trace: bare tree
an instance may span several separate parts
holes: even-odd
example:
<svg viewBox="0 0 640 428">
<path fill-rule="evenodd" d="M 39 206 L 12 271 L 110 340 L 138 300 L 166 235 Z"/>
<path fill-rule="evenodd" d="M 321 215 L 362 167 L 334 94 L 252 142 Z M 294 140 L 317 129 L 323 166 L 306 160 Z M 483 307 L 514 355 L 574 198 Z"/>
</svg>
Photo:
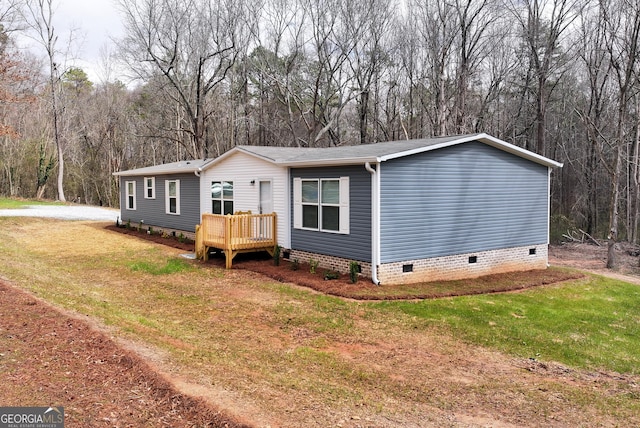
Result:
<svg viewBox="0 0 640 428">
<path fill-rule="evenodd" d="M 420 35 L 421 46 L 423 50 L 423 74 L 422 78 L 427 86 L 423 89 L 423 104 L 430 106 L 427 111 L 431 111 L 430 117 L 433 128 L 433 134 L 440 136 L 447 134 L 447 121 L 449 114 L 452 95 L 450 85 L 455 53 L 455 42 L 460 30 L 456 22 L 456 10 L 453 4 L 442 1 L 416 0 L 411 12 L 416 14 L 418 21 L 417 27 Z"/>
<path fill-rule="evenodd" d="M 582 209 L 586 220 L 585 229 L 590 234 L 595 234 L 599 221 L 598 188 L 602 185 L 599 181 L 598 176 L 600 161 L 607 169 L 609 174 L 613 177 L 613 170 L 609 165 L 604 152 L 613 118 L 610 113 L 611 105 L 612 65 L 610 56 L 606 48 L 606 30 L 603 10 L 598 7 L 585 9 L 580 25 L 579 38 L 581 42 L 578 56 L 584 65 L 586 83 L 589 91 L 584 101 L 575 106 L 577 114 L 583 123 L 583 130 L 587 143 L 586 156 L 574 156 L 569 160 L 579 163 L 584 174 L 585 183 L 583 196 L 585 203 Z"/>
<path fill-rule="evenodd" d="M 456 92 L 454 110 L 455 121 L 454 126 L 454 133 L 467 133 L 475 128 L 471 120 L 469 97 L 471 80 L 476 74 L 482 62 L 492 49 L 496 47 L 494 34 L 492 32 L 494 22 L 499 18 L 493 3 L 488 0 L 455 0 L 456 21 L 459 31 L 457 46 L 458 58 L 456 66 Z"/>
<path fill-rule="evenodd" d="M 613 137 L 614 155 L 614 164 L 612 170 L 612 192 L 610 210 L 609 245 L 608 249 L 607 268 L 615 267 L 615 254 L 614 247 L 619 235 L 619 202 L 624 150 L 630 131 L 628 106 L 632 95 L 632 90 L 638 79 L 637 63 L 640 46 L 640 4 L 632 0 L 623 0 L 609 8 L 604 4 L 602 4 L 605 29 L 605 46 L 609 55 L 618 91 L 618 102 L 616 132 Z"/>
<path fill-rule="evenodd" d="M 179 108 L 185 121 L 178 120 L 173 127 L 173 133 L 167 136 L 185 147 L 189 156 L 196 158 L 208 157 L 210 140 L 206 138 L 206 126 L 212 114 L 206 100 L 224 81 L 236 60 L 239 51 L 238 29 L 243 23 L 244 5 L 241 0 L 226 0 L 215 2 L 204 0 L 119 0 L 124 19 L 125 37 L 118 43 L 122 56 L 137 78 L 146 81 L 159 75 L 167 83 L 162 92 L 166 102 Z"/>
<path fill-rule="evenodd" d="M 378 95 L 371 91 L 378 88 L 377 82 L 383 71 L 384 62 L 388 59 L 388 48 L 384 45 L 389 43 L 389 36 L 392 14 L 390 2 L 383 0 L 375 0 L 364 2 L 356 0 L 348 0 L 342 2 L 345 38 L 351 46 L 345 46 L 345 49 L 352 49 L 352 54 L 347 57 L 356 86 L 360 144 L 371 143 L 368 130 L 371 105 L 373 101 L 374 119 L 377 119 Z"/>
<path fill-rule="evenodd" d="M 510 10 L 518 25 L 528 52 L 528 63 L 529 71 L 525 85 L 533 94 L 535 105 L 535 130 L 534 134 L 535 144 L 532 148 L 543 156 L 546 152 L 546 123 L 548 104 L 551 94 L 562 72 L 561 67 L 566 66 L 566 60 L 561 54 L 563 49 L 562 38 L 579 14 L 584 4 L 584 0 L 527 0 L 523 2 L 508 0 L 507 6 Z"/>
<path fill-rule="evenodd" d="M 34 39 L 45 49 L 48 61 L 49 77 L 49 97 L 51 104 L 51 115 L 53 127 L 53 137 L 57 151 L 57 199 L 61 201 L 66 201 L 64 190 L 64 155 L 65 145 L 59 129 L 60 113 L 59 109 L 60 75 L 60 65 L 58 61 L 59 52 L 57 47 L 58 37 L 53 24 L 54 10 L 54 0 L 28 0 L 26 4 L 26 20 L 34 35 Z"/>
</svg>

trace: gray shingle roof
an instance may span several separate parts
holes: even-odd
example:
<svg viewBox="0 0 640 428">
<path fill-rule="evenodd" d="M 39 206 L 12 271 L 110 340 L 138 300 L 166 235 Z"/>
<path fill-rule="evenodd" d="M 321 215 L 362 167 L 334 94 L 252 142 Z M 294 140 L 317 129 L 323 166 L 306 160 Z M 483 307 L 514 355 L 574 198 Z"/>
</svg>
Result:
<svg viewBox="0 0 640 428">
<path fill-rule="evenodd" d="M 365 159 L 372 160 L 377 158 L 414 150 L 420 148 L 424 148 L 457 140 L 461 136 L 450 136 L 436 138 L 394 141 L 360 145 L 318 148 L 280 147 L 252 146 L 238 146 L 239 149 L 270 160 L 276 163 L 291 164 L 310 161 L 331 163 L 341 160 Z"/>
<path fill-rule="evenodd" d="M 332 165 L 365 162 L 380 162 L 409 155 L 472 141 L 478 141 L 527 159 L 551 167 L 561 167 L 562 164 L 534 153 L 510 144 L 484 133 L 472 134 L 409 140 L 394 141 L 371 144 L 322 148 L 275 147 L 255 146 L 237 146 L 235 150 L 239 150 L 278 164 L 290 166 L 309 166 Z M 211 165 L 216 164 L 218 160 L 213 160 Z"/>
<path fill-rule="evenodd" d="M 239 151 L 252 155 L 273 163 L 285 166 L 322 166 L 371 162 L 382 162 L 392 159 L 418 153 L 473 141 L 479 141 L 537 163 L 550 167 L 561 167 L 562 164 L 534 153 L 510 144 L 484 133 L 395 141 L 349 146 L 316 148 L 253 146 L 240 145 L 215 159 L 184 161 L 113 173 L 117 176 L 126 176 L 161 175 L 183 173 L 191 173 L 212 167 L 233 153 Z"/>
</svg>

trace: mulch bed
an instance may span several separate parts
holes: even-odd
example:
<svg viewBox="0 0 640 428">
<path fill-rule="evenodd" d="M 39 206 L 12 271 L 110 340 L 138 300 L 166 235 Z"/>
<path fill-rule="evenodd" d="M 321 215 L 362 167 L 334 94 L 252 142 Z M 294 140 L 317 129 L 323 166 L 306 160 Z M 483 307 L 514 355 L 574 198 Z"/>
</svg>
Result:
<svg viewBox="0 0 640 428">
<path fill-rule="evenodd" d="M 63 406 L 65 411 L 65 425 L 71 427 L 230 427 L 244 427 L 248 426 L 221 413 L 203 401 L 180 393 L 165 379 L 134 353 L 124 350 L 103 333 L 95 330 L 83 320 L 71 317 L 27 293 L 0 281 L 0 370 L 3 374 L 0 389 L 3 406 Z"/>
<path fill-rule="evenodd" d="M 233 265 L 239 268 L 260 273 L 278 281 L 292 283 L 307 287 L 325 294 L 357 300 L 402 300 L 425 299 L 517 291 L 584 277 L 581 272 L 553 268 L 538 270 L 489 275 L 472 279 L 401 285 L 374 285 L 370 278 L 362 277 L 355 283 L 350 282 L 349 275 L 345 274 L 334 280 L 324 280 L 323 275 L 324 269 L 318 269 L 315 274 L 311 274 L 308 265 L 300 264 L 297 270 L 292 270 L 290 262 L 282 262 L 280 266 L 274 266 L 272 260 L 243 260 Z"/>
<path fill-rule="evenodd" d="M 311 274 L 309 265 L 305 263 L 294 264 L 283 259 L 279 266 L 274 266 L 273 260 L 265 253 L 238 254 L 233 263 L 234 268 L 248 270 L 262 274 L 277 281 L 291 283 L 310 288 L 324 294 L 358 300 L 401 300 L 426 299 L 514 291 L 585 277 L 581 272 L 555 268 L 490 275 L 473 279 L 404 285 L 374 285 L 369 277 L 360 276 L 356 283 L 351 282 L 348 274 L 339 275 L 338 279 L 324 280 L 324 274 L 328 269 L 318 268 L 315 274 Z M 106 228 L 154 242 L 193 252 L 194 246 L 193 242 L 181 242 L 175 237 L 164 238 L 158 234 L 150 235 L 145 232 L 111 225 Z M 219 267 L 225 267 L 224 256 L 217 257 L 213 255 L 207 263 Z"/>
<path fill-rule="evenodd" d="M 164 237 L 157 233 L 149 234 L 145 231 L 139 231 L 135 228 L 128 228 L 123 226 L 109 225 L 105 227 L 108 231 L 109 230 L 143 239 L 149 241 L 169 246 L 175 248 L 190 252 L 195 252 L 195 246 L 193 241 L 188 239 L 183 239 L 182 242 L 179 238 L 172 236 Z"/>
</svg>

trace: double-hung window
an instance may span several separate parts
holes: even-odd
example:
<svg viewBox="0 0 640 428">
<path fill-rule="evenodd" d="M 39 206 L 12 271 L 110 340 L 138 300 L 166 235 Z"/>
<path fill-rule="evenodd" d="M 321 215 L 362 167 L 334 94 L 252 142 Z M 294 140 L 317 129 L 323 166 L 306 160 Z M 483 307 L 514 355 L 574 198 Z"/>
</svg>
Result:
<svg viewBox="0 0 640 428">
<path fill-rule="evenodd" d="M 344 177 L 327 179 L 310 179 L 294 178 L 294 228 L 348 234 L 349 230 L 349 177 Z"/>
<path fill-rule="evenodd" d="M 180 215 L 180 180 L 165 180 L 165 197 L 166 213 L 174 215 Z"/>
<path fill-rule="evenodd" d="M 234 213 L 234 207 L 233 196 L 234 190 L 232 181 L 212 181 L 211 187 L 212 209 L 212 213 L 225 215 Z"/>
<path fill-rule="evenodd" d="M 125 187 L 126 209 L 128 210 L 136 210 L 136 186 L 135 181 L 125 181 Z"/>
<path fill-rule="evenodd" d="M 155 199 L 155 177 L 146 177 L 144 178 L 145 188 L 145 199 Z"/>
</svg>

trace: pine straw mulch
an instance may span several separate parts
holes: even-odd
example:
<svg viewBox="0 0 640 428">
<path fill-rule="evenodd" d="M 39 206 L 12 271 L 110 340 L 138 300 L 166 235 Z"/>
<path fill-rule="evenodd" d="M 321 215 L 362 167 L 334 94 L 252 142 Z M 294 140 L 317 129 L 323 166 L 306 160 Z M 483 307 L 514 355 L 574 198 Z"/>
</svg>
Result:
<svg viewBox="0 0 640 428">
<path fill-rule="evenodd" d="M 273 260 L 264 253 L 237 254 L 232 267 L 259 273 L 280 282 L 300 285 L 328 295 L 358 300 L 402 300 L 425 299 L 517 291 L 584 277 L 583 273 L 566 269 L 556 268 L 489 275 L 478 278 L 452 281 L 443 281 L 403 285 L 374 285 L 369 277 L 360 276 L 355 284 L 351 282 L 348 274 L 339 275 L 338 279 L 324 280 L 324 274 L 328 269 L 318 268 L 315 274 L 310 273 L 310 266 L 306 263 L 295 263 L 283 259 L 279 266 L 274 266 Z M 108 229 L 158 243 L 171 246 L 186 251 L 194 252 L 194 243 L 189 241 L 181 242 L 174 237 L 163 238 L 162 236 L 111 225 Z M 225 267 L 224 255 L 213 255 L 207 263 L 219 267 Z"/>
<path fill-rule="evenodd" d="M 272 260 L 246 260 L 234 261 L 234 266 L 263 274 L 277 281 L 298 284 L 328 295 L 358 300 L 402 300 L 425 299 L 517 291 L 584 277 L 580 272 L 556 268 L 489 275 L 472 279 L 433 282 L 402 285 L 374 285 L 370 278 L 360 277 L 356 283 L 351 282 L 349 275 L 345 274 L 334 280 L 324 280 L 325 269 L 318 269 L 315 274 L 311 274 L 308 264 L 299 264 L 297 270 L 293 270 L 290 262 L 285 261 L 279 266 L 274 266 Z"/>
<path fill-rule="evenodd" d="M 222 413 L 203 401 L 183 394 L 137 355 L 120 347 L 105 334 L 92 328 L 86 320 L 68 315 L 27 293 L 0 281 L 0 369 L 3 373 L 1 391 L 3 406 L 64 406 L 66 425 L 70 427 L 92 427 L 96 426 L 115 427 L 244 427 L 248 426 Z"/>
</svg>

